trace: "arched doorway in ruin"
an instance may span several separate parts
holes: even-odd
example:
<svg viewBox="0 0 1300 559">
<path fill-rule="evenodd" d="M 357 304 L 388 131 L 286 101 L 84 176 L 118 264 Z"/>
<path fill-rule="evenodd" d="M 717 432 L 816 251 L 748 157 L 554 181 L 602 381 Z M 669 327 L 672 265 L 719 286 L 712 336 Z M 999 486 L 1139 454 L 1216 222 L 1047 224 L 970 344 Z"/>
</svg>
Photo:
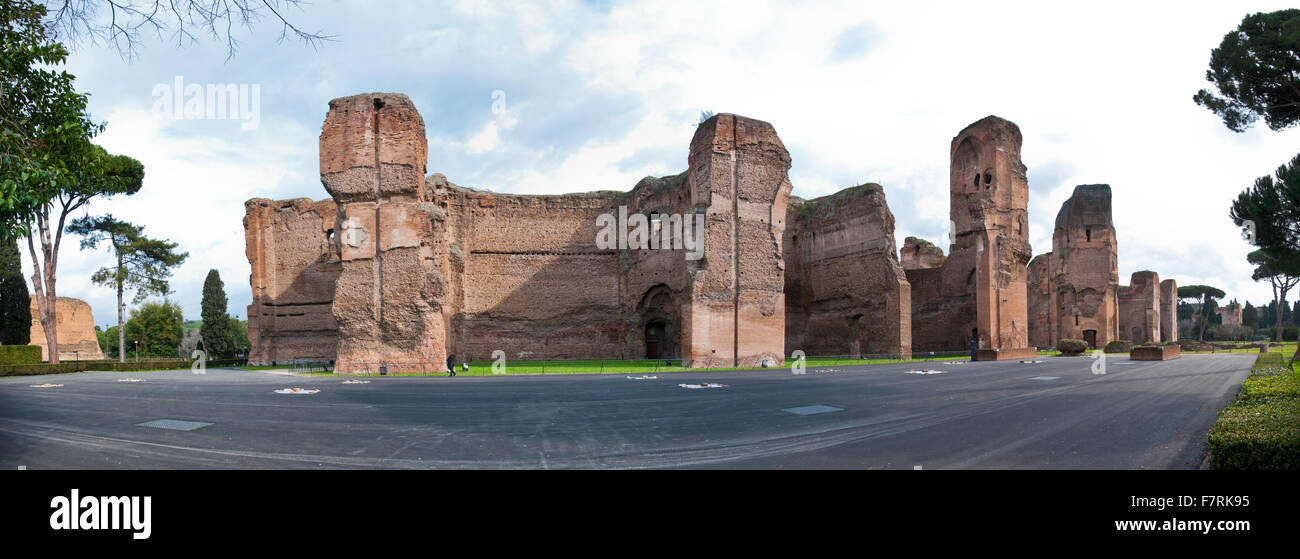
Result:
<svg viewBox="0 0 1300 559">
<path fill-rule="evenodd" d="M 671 359 L 677 357 L 677 344 L 675 338 L 679 329 L 676 308 L 672 291 L 665 284 L 658 284 L 646 290 L 637 308 L 644 347 L 644 359 Z"/>
</svg>

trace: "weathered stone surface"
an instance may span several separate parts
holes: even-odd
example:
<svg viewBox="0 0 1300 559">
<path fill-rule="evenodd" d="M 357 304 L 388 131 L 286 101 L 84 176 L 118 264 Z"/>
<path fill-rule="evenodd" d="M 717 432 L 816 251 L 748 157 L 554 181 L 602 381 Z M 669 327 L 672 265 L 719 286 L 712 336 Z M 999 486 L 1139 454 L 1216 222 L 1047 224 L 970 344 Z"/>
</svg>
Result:
<svg viewBox="0 0 1300 559">
<path fill-rule="evenodd" d="M 339 329 L 338 359 L 334 370 L 341 372 L 374 373 L 384 366 L 388 373 L 442 371 L 447 351 L 444 306 L 447 243 L 443 213 L 426 196 L 424 175 L 427 150 L 423 120 L 406 95 L 373 93 L 332 100 L 321 132 L 321 181 L 338 206 L 334 228 L 340 232 L 341 272 L 335 287 L 332 312 Z"/>
<path fill-rule="evenodd" d="M 1120 337 L 1136 343 L 1156 342 L 1162 340 L 1160 309 L 1161 309 L 1160 282 L 1158 275 L 1152 271 L 1139 271 L 1132 274 L 1130 285 L 1120 287 L 1118 291 L 1119 305 L 1119 329 Z"/>
<path fill-rule="evenodd" d="M 248 308 L 250 350 L 249 363 L 256 365 L 291 363 L 296 360 L 333 361 L 337 356 L 338 329 L 331 310 L 336 282 L 341 270 L 341 263 L 337 255 L 335 224 L 336 204 L 331 200 L 314 201 L 300 198 L 281 201 L 254 199 L 247 201 L 244 222 L 247 255 L 251 270 L 252 303 Z"/>
<path fill-rule="evenodd" d="M 1118 331 L 1118 293 L 1117 240 L 1111 216 L 1111 190 L 1109 185 L 1077 185 L 1072 195 L 1062 206 L 1057 216 L 1053 237 L 1053 251 L 1035 258 L 1030 264 L 1029 303 L 1031 340 L 1039 347 L 1054 346 L 1059 339 L 1086 339 L 1094 348 L 1103 347 L 1111 341 L 1124 338 Z"/>
<path fill-rule="evenodd" d="M 771 125 L 765 122 L 730 114 L 719 114 L 700 124 L 691 142 L 687 180 L 692 206 L 705 210 L 705 257 L 688 263 L 689 319 L 683 322 L 682 359 L 694 366 L 753 366 L 783 363 L 785 316 L 782 241 L 791 184 L 788 179 L 791 158 Z"/>
<path fill-rule="evenodd" d="M 998 349 L 1000 355 L 1011 356 L 1014 350 L 1029 349 L 1027 290 L 1031 250 L 1028 241 L 1026 166 L 1020 161 L 1021 133 L 1015 124 L 992 115 L 965 128 L 951 141 L 950 213 L 955 241 L 942 268 L 905 271 L 912 290 L 912 339 L 914 351 L 968 349 L 969 339 L 975 335 L 980 349 Z"/>
<path fill-rule="evenodd" d="M 792 199 L 787 212 L 787 226 L 783 243 L 785 257 L 786 353 L 801 350 L 807 355 L 911 355 L 911 299 L 910 286 L 895 255 L 894 218 L 887 205 L 881 185 L 869 183 L 810 201 Z"/>
<path fill-rule="evenodd" d="M 105 359 L 98 342 L 90 306 L 82 300 L 58 296 L 56 304 L 57 336 L 59 357 L 60 361 L 93 360 Z M 32 320 L 30 335 L 30 343 L 41 347 L 43 361 L 49 361 L 49 354 L 43 325 L 39 318 L 35 296 L 32 296 L 30 305 Z"/>
<path fill-rule="evenodd" d="M 903 270 L 940 268 L 946 259 L 942 249 L 927 240 L 909 236 L 904 240 L 904 245 L 900 251 L 900 262 Z"/>
</svg>

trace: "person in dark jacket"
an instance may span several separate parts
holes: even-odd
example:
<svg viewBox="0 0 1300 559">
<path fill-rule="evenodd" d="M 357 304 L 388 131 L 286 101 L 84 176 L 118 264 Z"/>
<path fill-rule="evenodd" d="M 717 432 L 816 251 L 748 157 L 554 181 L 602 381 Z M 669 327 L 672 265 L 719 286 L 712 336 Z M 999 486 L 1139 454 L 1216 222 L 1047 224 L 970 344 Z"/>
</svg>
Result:
<svg viewBox="0 0 1300 559">
<path fill-rule="evenodd" d="M 455 367 L 455 354 L 449 354 L 447 358 L 447 367 L 449 372 L 452 377 L 456 376 Z"/>
<path fill-rule="evenodd" d="M 978 345 L 978 341 L 976 337 L 972 336 L 970 340 L 971 361 L 976 361 L 976 353 Z"/>
</svg>

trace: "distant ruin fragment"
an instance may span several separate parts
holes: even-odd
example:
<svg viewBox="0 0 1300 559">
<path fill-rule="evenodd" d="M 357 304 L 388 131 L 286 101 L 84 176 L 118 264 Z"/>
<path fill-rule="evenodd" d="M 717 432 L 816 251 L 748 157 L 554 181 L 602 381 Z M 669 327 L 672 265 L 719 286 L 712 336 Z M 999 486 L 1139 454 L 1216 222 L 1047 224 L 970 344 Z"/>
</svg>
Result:
<svg viewBox="0 0 1300 559">
<path fill-rule="evenodd" d="M 1136 343 L 1158 342 L 1163 339 L 1161 332 L 1161 283 L 1157 274 L 1152 271 L 1139 271 L 1132 274 L 1130 285 L 1120 287 L 1119 294 L 1120 323 L 1119 328 L 1123 339 Z"/>
<path fill-rule="evenodd" d="M 100 348 L 95 330 L 93 317 L 90 306 L 84 301 L 74 298 L 58 297 L 56 304 L 58 353 L 60 361 L 70 361 L 103 360 L 105 356 Z M 49 354 L 43 325 L 39 318 L 35 296 L 31 297 L 31 311 L 32 321 L 30 333 L 30 344 L 41 346 L 42 360 L 49 361 Z"/>
<path fill-rule="evenodd" d="M 910 236 L 905 239 L 904 244 L 900 251 L 900 263 L 904 270 L 937 268 L 941 267 L 946 259 L 943 250 L 929 241 Z"/>
<path fill-rule="evenodd" d="M 1242 317 L 1243 311 L 1243 307 L 1238 303 L 1234 302 L 1220 307 L 1217 312 L 1219 315 L 1224 326 L 1232 326 L 1237 327 L 1241 326 L 1243 321 Z"/>
</svg>

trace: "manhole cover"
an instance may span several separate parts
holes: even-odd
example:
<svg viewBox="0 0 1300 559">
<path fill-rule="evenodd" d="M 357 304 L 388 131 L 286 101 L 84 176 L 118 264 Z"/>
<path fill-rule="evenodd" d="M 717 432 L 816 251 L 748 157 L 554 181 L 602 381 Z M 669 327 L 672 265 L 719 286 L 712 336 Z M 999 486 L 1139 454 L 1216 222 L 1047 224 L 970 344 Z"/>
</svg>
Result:
<svg viewBox="0 0 1300 559">
<path fill-rule="evenodd" d="M 803 406 L 799 407 L 782 409 L 782 411 L 798 415 L 810 415 L 833 412 L 842 411 L 842 408 L 824 405 L 811 405 L 809 406 Z"/>
<path fill-rule="evenodd" d="M 319 389 L 290 388 L 286 388 L 284 389 L 273 391 L 277 394 L 314 394 L 319 392 Z"/>
<path fill-rule="evenodd" d="M 934 375 L 932 374 L 943 374 L 947 371 L 926 369 L 921 370 L 913 370 L 905 371 L 905 374 Z"/>
<path fill-rule="evenodd" d="M 346 380 L 341 383 L 343 384 L 367 384 L 372 381 L 366 380 L 350 379 L 352 380 Z"/>
<path fill-rule="evenodd" d="M 689 389 L 723 388 L 729 387 L 727 386 L 729 385 L 714 383 L 687 384 L 683 383 L 678 386 Z"/>
<path fill-rule="evenodd" d="M 137 426 L 164 429 L 184 431 L 192 431 L 204 427 L 212 425 L 212 423 L 190 421 L 170 419 L 161 419 L 137 424 Z"/>
<path fill-rule="evenodd" d="M 1047 376 L 1040 376 L 1036 377 L 1033 377 L 1028 380 L 1037 380 L 1044 381 L 1055 380 L 1059 379 L 1059 377 Z"/>
<path fill-rule="evenodd" d="M 630 380 L 653 380 L 659 378 L 656 376 L 627 376 L 626 378 Z"/>
</svg>

